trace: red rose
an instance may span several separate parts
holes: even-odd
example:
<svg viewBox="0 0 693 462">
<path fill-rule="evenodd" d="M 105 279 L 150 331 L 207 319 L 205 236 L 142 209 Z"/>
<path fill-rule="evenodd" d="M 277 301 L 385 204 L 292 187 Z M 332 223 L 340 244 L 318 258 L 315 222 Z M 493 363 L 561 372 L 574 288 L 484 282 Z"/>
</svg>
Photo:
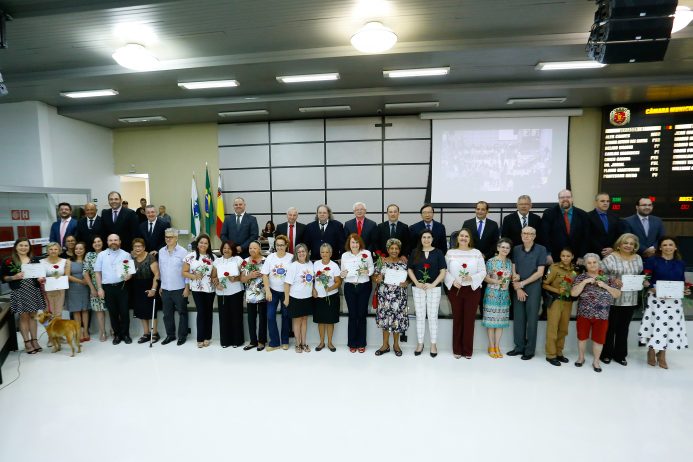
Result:
<svg viewBox="0 0 693 462">
<path fill-rule="evenodd" d="M 426 263 L 426 264 L 423 265 L 424 269 L 427 269 L 425 270 L 429 269 L 431 265 Z"/>
<path fill-rule="evenodd" d="M 322 274 L 321 271 L 317 271 L 315 275 L 318 276 L 320 276 Z"/>
<path fill-rule="evenodd" d="M 244 260 L 242 263 L 241 267 L 246 267 L 248 264 L 248 262 Z M 254 260 L 253 263 L 255 263 Z"/>
<path fill-rule="evenodd" d="M 252 264 L 256 264 L 259 263 L 254 260 L 252 260 Z"/>
<path fill-rule="evenodd" d="M 503 272 L 501 271 L 499 271 L 496 273 L 498 277 L 502 277 L 503 276 Z"/>
<path fill-rule="evenodd" d="M 645 269 L 644 272 L 645 275 L 650 275 L 652 274 L 652 270 L 648 269 Z"/>
<path fill-rule="evenodd" d="M 54 270 L 55 269 L 58 269 L 59 267 L 59 265 L 53 265 Z"/>
<path fill-rule="evenodd" d="M 229 272 L 224 272 L 224 276 L 227 277 L 230 275 Z"/>
<path fill-rule="evenodd" d="M 571 278 L 567 276 L 565 276 L 564 279 L 565 282 L 571 283 L 573 282 Z"/>
<path fill-rule="evenodd" d="M 465 263 L 463 263 L 462 266 L 462 268 L 467 268 L 467 264 Z"/>
<path fill-rule="evenodd" d="M 128 263 L 128 260 L 123 260 L 123 263 L 126 264 Z"/>
<path fill-rule="evenodd" d="M 369 256 L 368 255 L 364 253 L 361 255 L 363 259 L 365 259 Z"/>
<path fill-rule="evenodd" d="M 325 267 L 324 270 L 324 271 L 328 271 L 331 269 L 329 267 Z"/>
<path fill-rule="evenodd" d="M 7 265 L 11 265 L 12 261 L 10 258 L 8 258 L 5 260 L 5 264 Z"/>
</svg>

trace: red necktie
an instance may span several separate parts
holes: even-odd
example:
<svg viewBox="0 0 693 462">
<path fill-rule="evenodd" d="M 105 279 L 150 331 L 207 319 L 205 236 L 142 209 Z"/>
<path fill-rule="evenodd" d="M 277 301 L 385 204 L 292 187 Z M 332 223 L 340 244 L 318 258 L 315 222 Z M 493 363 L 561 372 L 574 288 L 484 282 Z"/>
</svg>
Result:
<svg viewBox="0 0 693 462">
<path fill-rule="evenodd" d="M 357 233 L 360 237 L 361 236 L 363 224 L 362 221 L 358 220 L 357 221 Z"/>
<path fill-rule="evenodd" d="M 290 225 L 289 226 L 289 237 L 288 235 L 289 241 L 289 253 L 293 253 L 294 230 L 294 225 L 292 224 Z"/>
<path fill-rule="evenodd" d="M 569 236 L 570 233 L 570 223 L 567 211 L 564 211 L 564 220 L 566 231 Z"/>
</svg>

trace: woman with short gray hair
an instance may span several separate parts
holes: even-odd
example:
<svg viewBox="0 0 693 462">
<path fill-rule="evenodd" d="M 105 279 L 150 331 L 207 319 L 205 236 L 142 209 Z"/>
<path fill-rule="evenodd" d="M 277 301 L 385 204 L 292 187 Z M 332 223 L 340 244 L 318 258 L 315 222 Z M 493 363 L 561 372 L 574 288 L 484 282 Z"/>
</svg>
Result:
<svg viewBox="0 0 693 462">
<path fill-rule="evenodd" d="M 318 324 L 320 343 L 314 350 L 321 351 L 325 346 L 324 338 L 326 332 L 328 339 L 327 347 L 331 352 L 335 352 L 336 348 L 332 343 L 334 328 L 334 324 L 339 322 L 340 312 L 340 298 L 338 290 L 342 283 L 340 275 L 341 270 L 339 265 L 331 259 L 332 253 L 332 246 L 328 243 L 323 243 L 320 247 L 320 255 L 321 259 L 314 262 L 313 267 L 315 274 L 315 281 L 312 293 L 315 301 L 313 322 Z"/>
</svg>

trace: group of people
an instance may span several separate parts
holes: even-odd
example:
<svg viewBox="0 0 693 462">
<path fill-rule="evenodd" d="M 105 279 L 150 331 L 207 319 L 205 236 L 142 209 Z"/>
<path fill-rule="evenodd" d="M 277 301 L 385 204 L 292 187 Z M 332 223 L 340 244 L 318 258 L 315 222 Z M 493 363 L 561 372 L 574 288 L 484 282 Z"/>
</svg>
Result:
<svg viewBox="0 0 693 462">
<path fill-rule="evenodd" d="M 397 204 L 387 206 L 387 220 L 379 224 L 368 218 L 364 202 L 353 204 L 354 218 L 343 224 L 333 218 L 329 205 L 318 205 L 314 220 L 300 224 L 298 209 L 288 209 L 285 223 L 263 229 L 263 235 L 273 233 L 274 247 L 266 257 L 262 255 L 257 219 L 247 212 L 244 198 L 233 199 L 234 214 L 227 215 L 222 230 L 220 256 L 215 255 L 209 235 L 198 235 L 190 252 L 177 244 L 178 232 L 149 205 L 142 204 L 146 219 L 139 224 L 136 213 L 123 208 L 119 192 L 108 194 L 110 208 L 97 217 L 94 204 L 85 205 L 85 216 L 71 228 L 69 203 L 59 205 L 58 240 L 47 247 L 48 256 L 42 260 L 48 277 L 68 275 L 67 307 L 83 325 L 82 339 L 88 340 L 88 310 L 97 312 L 101 341 L 107 338 L 103 320 L 106 309 L 109 313 L 114 343 L 129 342 L 129 308 L 142 320 L 144 333 L 138 342 L 159 341 L 155 309 L 163 308 L 166 336 L 161 344 L 185 343 L 187 335 L 187 297 L 192 293 L 197 311 L 197 346 L 202 349 L 212 343 L 214 299 L 218 301 L 220 345 L 270 351 L 289 348 L 290 330 L 295 335 L 295 352 L 311 352 L 306 336 L 309 315 L 318 326 L 320 340 L 315 350 L 337 350 L 333 343 L 334 324 L 340 321 L 340 287 L 346 301 L 348 316 L 348 347 L 351 352 L 365 352 L 368 307 L 376 307 L 376 323 L 384 338 L 375 355 L 390 353 L 390 335 L 395 356 L 403 355 L 398 338 L 409 329 L 408 288 L 411 284 L 416 316 L 417 356 L 423 353 L 427 319 L 431 357 L 437 357 L 438 314 L 441 297 L 446 293 L 453 311 L 452 345 L 455 358 L 472 358 L 476 311 L 481 308 L 483 326 L 487 328 L 489 356 L 504 357 L 499 344 L 512 307 L 514 348 L 505 354 L 528 360 L 535 357 L 538 319 L 543 293 L 552 297 L 547 311 L 546 360 L 555 367 L 569 361 L 563 354 L 573 302 L 577 297 L 578 368 L 584 364 L 587 339 L 592 338 L 593 370 L 601 372 L 601 362 L 626 365 L 628 328 L 638 301 L 638 291 L 621 291 L 623 275 L 647 274 L 643 284 L 650 293 L 639 335 L 649 348 L 648 363 L 667 368 L 665 350 L 687 348 L 682 300 L 656 297 L 656 281 L 684 281 L 684 265 L 673 238 L 665 236 L 662 220 L 652 215 L 652 201 L 645 196 L 636 203 L 636 214 L 622 221 L 611 214 L 608 193 L 595 196 L 595 209 L 588 213 L 574 206 L 569 189 L 558 193 L 558 203 L 540 216 L 531 212 L 531 199 L 525 195 L 518 197 L 517 211 L 506 216 L 500 225 L 488 217 L 489 203 L 477 202 L 474 216 L 448 238 L 443 224 L 434 220 L 434 206 L 425 203 L 420 210 L 422 220 L 410 226 L 400 222 Z M 20 266 L 33 260 L 27 240 L 18 239 L 11 257 L 2 263 L 2 277 L 12 287 L 12 310 L 20 314 L 20 329 L 29 354 L 40 351 L 30 313 L 46 308 L 59 315 L 64 302 L 64 291 L 49 291 L 44 298 L 41 279 L 24 279 Z M 243 306 L 247 307 L 250 342 L 244 343 Z M 174 313 L 180 316 L 177 330 Z"/>
</svg>

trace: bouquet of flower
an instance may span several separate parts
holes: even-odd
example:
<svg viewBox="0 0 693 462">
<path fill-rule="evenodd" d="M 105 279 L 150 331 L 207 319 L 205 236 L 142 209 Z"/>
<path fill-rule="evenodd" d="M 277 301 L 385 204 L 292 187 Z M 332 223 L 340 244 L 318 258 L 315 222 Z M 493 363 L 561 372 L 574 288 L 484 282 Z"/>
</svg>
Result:
<svg viewBox="0 0 693 462">
<path fill-rule="evenodd" d="M 242 264 L 241 265 L 241 269 L 245 271 L 248 275 L 249 274 L 256 271 L 260 271 L 259 263 L 252 259 L 250 264 L 247 260 L 244 260 Z"/>
<path fill-rule="evenodd" d="M 608 281 L 608 276 L 605 274 L 603 270 L 599 270 L 598 274 L 599 275 L 595 277 L 595 285 L 596 283 L 596 282 L 601 281 L 607 283 Z"/>
<path fill-rule="evenodd" d="M 423 270 L 420 270 L 421 274 L 421 279 L 420 277 L 419 282 L 425 284 L 431 279 L 429 274 L 428 273 L 428 269 L 430 269 L 430 264 L 426 263 L 423 266 Z"/>
<path fill-rule="evenodd" d="M 380 250 L 375 251 L 377 258 L 374 264 L 377 272 L 380 272 L 384 264 L 383 260 L 386 256 L 386 254 Z"/>
<path fill-rule="evenodd" d="M 330 272 L 330 267 L 325 267 L 322 271 L 318 270 L 315 274 L 316 281 L 320 283 L 323 287 L 326 293 L 327 294 L 330 283 L 331 276 L 329 272 Z M 325 296 L 328 304 L 330 304 L 329 294 Z"/>
<path fill-rule="evenodd" d="M 571 293 L 570 294 L 576 273 L 572 272 L 570 276 L 567 275 L 562 278 L 564 279 L 560 282 L 559 287 L 560 292 L 558 296 L 558 299 L 568 301 L 572 300 Z"/>
<path fill-rule="evenodd" d="M 4 263 L 10 270 L 13 274 L 17 274 L 22 271 L 21 269 L 21 265 L 16 263 L 11 259 L 13 258 L 7 258 Z"/>
</svg>

